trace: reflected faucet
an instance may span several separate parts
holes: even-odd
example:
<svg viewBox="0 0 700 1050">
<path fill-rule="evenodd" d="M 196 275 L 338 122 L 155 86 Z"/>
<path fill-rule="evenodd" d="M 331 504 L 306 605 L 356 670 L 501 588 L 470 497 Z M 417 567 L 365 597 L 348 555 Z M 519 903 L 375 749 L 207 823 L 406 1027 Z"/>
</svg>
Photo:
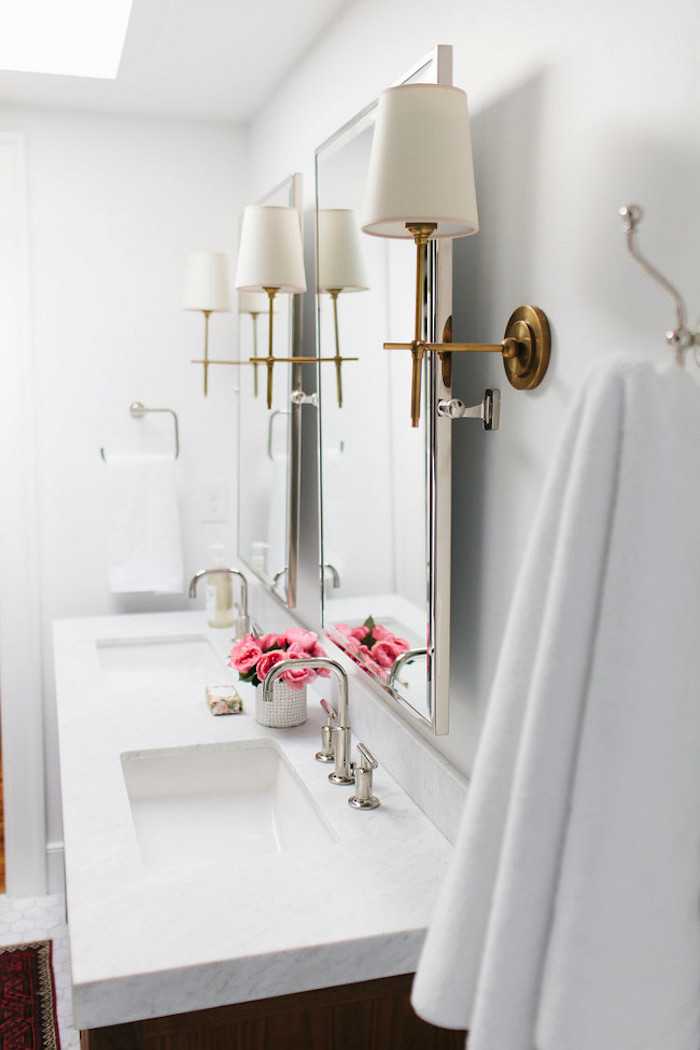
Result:
<svg viewBox="0 0 700 1050">
<path fill-rule="evenodd" d="M 240 615 L 235 619 L 234 626 L 235 637 L 233 641 L 238 641 L 250 632 L 250 620 L 248 612 L 248 588 L 246 576 L 236 568 L 216 567 L 211 569 L 200 570 L 195 574 L 190 582 L 189 591 L 189 598 L 196 597 L 197 586 L 200 580 L 208 575 L 229 574 L 240 579 L 241 585 Z"/>
<path fill-rule="evenodd" d="M 285 566 L 277 571 L 274 575 L 272 579 L 272 585 L 273 589 L 276 588 L 277 584 L 281 581 L 282 577 L 288 572 L 288 568 L 289 567 Z"/>
<path fill-rule="evenodd" d="M 339 574 L 335 566 L 328 562 L 322 564 L 322 575 L 324 583 L 326 574 L 330 574 L 333 588 L 338 589 L 341 583 Z"/>
<path fill-rule="evenodd" d="M 396 691 L 396 681 L 399 673 L 405 665 L 409 664 L 418 658 L 427 656 L 427 650 L 424 648 L 417 648 L 408 650 L 400 654 L 394 661 L 387 675 L 386 684 L 392 691 Z M 401 682 L 402 685 L 408 685 L 404 682 Z"/>
<path fill-rule="evenodd" d="M 316 657 L 282 660 L 269 670 L 263 682 L 263 701 L 271 702 L 273 685 L 285 671 L 292 669 L 327 669 L 335 673 L 338 687 L 338 702 L 337 725 L 333 730 L 334 740 L 335 770 L 327 777 L 332 784 L 354 784 L 354 776 L 350 764 L 351 730 L 349 722 L 348 683 L 347 673 L 342 665 L 330 658 Z"/>
</svg>

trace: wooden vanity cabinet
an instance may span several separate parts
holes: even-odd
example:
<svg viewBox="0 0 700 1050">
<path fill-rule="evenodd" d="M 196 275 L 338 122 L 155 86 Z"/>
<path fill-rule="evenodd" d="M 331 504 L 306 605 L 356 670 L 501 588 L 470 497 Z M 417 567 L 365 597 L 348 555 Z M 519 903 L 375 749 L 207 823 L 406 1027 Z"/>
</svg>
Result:
<svg viewBox="0 0 700 1050">
<path fill-rule="evenodd" d="M 81 1031 L 81 1050 L 463 1050 L 467 1033 L 434 1027 L 418 1018 L 411 1007 L 409 999 L 413 974 L 399 976 L 152 1019 Z"/>
</svg>

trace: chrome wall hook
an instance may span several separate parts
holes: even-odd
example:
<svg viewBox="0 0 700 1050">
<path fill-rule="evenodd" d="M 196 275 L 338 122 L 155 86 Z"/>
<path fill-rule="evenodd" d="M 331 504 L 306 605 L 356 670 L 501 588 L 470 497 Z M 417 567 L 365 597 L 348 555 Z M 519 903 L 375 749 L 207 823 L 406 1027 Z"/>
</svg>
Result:
<svg viewBox="0 0 700 1050">
<path fill-rule="evenodd" d="M 481 419 L 483 430 L 494 430 L 499 429 L 500 419 L 500 406 L 501 394 L 499 389 L 487 389 L 481 402 L 473 406 L 468 407 L 460 400 L 455 398 L 448 400 L 440 400 L 437 405 L 437 415 L 454 420 L 464 418 L 474 418 Z"/>
<path fill-rule="evenodd" d="M 700 327 L 693 331 L 687 327 L 687 311 L 685 302 L 679 291 L 641 254 L 637 242 L 637 230 L 644 216 L 643 208 L 633 204 L 619 208 L 619 214 L 622 219 L 623 229 L 626 235 L 628 252 L 637 264 L 672 297 L 676 311 L 676 328 L 666 333 L 666 344 L 674 351 L 676 364 L 683 365 L 685 351 L 694 348 L 696 361 L 700 365 L 700 357 L 698 353 L 700 346 Z"/>
</svg>

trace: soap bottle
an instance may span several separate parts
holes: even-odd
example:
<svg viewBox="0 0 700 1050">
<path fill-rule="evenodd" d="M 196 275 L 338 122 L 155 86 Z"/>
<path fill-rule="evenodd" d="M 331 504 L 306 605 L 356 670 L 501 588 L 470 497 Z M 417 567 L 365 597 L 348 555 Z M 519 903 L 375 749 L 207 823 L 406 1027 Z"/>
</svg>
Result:
<svg viewBox="0 0 700 1050">
<path fill-rule="evenodd" d="M 205 578 L 206 584 L 206 612 L 208 624 L 212 627 L 219 628 L 231 627 L 234 623 L 233 587 L 231 574 L 225 571 L 216 572 L 217 569 L 225 570 L 226 562 L 225 547 L 221 544 L 212 544 L 209 549 L 211 556 L 211 568 Z"/>
</svg>

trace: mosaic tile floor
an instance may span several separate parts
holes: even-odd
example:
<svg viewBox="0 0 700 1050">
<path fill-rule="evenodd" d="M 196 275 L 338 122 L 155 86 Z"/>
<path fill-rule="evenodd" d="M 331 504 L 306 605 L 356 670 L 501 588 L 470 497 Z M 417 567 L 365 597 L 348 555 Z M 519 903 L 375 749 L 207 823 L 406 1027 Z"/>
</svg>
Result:
<svg viewBox="0 0 700 1050">
<path fill-rule="evenodd" d="M 56 1002 L 61 1050 L 79 1050 L 79 1035 L 72 1025 L 72 1009 L 69 944 L 65 910 L 65 899 L 63 895 L 48 896 L 33 898 L 11 898 L 6 895 L 0 895 L 0 946 L 49 939 L 53 942 L 53 963 L 56 991 Z"/>
</svg>

